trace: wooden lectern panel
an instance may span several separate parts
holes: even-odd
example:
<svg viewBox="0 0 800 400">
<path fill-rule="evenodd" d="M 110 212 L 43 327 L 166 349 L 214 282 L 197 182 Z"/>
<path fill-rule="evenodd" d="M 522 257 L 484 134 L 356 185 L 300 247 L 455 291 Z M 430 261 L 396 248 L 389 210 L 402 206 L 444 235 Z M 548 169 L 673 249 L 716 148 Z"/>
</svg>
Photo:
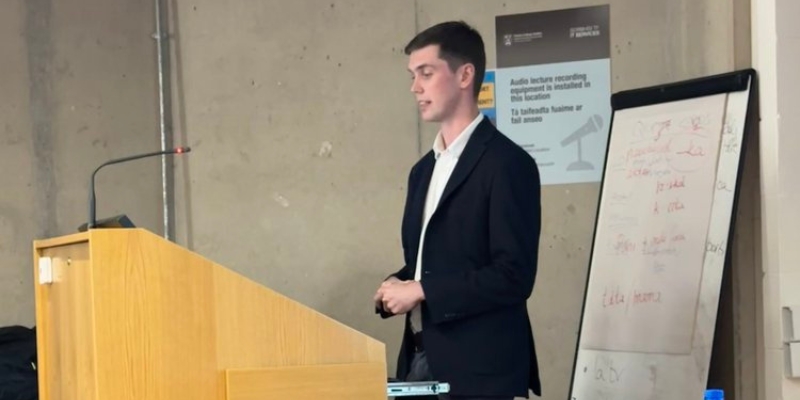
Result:
<svg viewBox="0 0 800 400">
<path fill-rule="evenodd" d="M 228 270 L 215 269 L 217 304 L 220 309 L 229 311 L 218 314 L 218 364 L 227 368 L 239 368 L 246 365 L 252 368 L 340 363 L 345 362 L 383 362 L 385 358 L 384 347 L 379 343 L 342 324 L 316 312 L 273 291 L 264 288 Z M 275 324 L 275 320 L 280 321 L 292 320 L 292 324 Z"/>
<path fill-rule="evenodd" d="M 69 246 L 55 246 L 44 250 L 34 257 L 49 257 L 52 261 L 53 278 L 56 282 L 49 291 L 36 291 L 37 317 L 37 348 L 49 350 L 38 353 L 37 369 L 46 375 L 39 378 L 53 383 L 41 389 L 40 398 L 57 400 L 86 398 L 95 400 L 96 396 L 94 381 L 95 369 L 94 354 L 94 338 L 91 282 L 92 278 L 90 267 L 88 237 Z M 35 282 L 39 282 L 39 272 L 37 267 L 34 272 Z M 43 330 L 42 325 L 49 328 Z"/>
<path fill-rule="evenodd" d="M 357 364 L 320 365 L 241 370 L 229 370 L 227 374 L 228 400 L 345 400 L 364 398 L 374 398 L 376 393 L 381 393 L 385 398 L 386 388 L 384 381 L 384 366 L 380 363 L 355 363 Z"/>
<path fill-rule="evenodd" d="M 96 343 L 98 364 L 104 367 L 97 372 L 100 399 L 128 400 L 149 399 L 204 399 L 218 388 L 215 352 L 215 311 L 213 297 L 212 265 L 164 240 L 155 240 L 134 230 L 121 230 L 113 235 L 93 235 L 91 241 L 96 299 L 95 309 Z"/>
<path fill-rule="evenodd" d="M 251 395 L 261 390 L 280 390 L 286 397 L 322 395 L 333 386 L 323 385 L 338 376 L 363 385 L 358 391 L 346 392 L 353 399 L 386 399 L 385 347 L 382 343 L 160 237 L 141 229 L 107 229 L 36 242 L 34 254 L 36 264 L 41 256 L 52 257 L 56 279 L 51 283 L 39 284 L 37 267 L 36 302 L 41 400 L 225 400 L 230 393 L 243 390 Z M 270 384 L 249 385 L 247 379 L 253 374 L 225 373 L 243 369 L 262 372 Z M 237 381 L 240 376 L 246 384 L 230 387 L 229 379 Z M 270 379 L 281 376 L 281 383 Z"/>
</svg>

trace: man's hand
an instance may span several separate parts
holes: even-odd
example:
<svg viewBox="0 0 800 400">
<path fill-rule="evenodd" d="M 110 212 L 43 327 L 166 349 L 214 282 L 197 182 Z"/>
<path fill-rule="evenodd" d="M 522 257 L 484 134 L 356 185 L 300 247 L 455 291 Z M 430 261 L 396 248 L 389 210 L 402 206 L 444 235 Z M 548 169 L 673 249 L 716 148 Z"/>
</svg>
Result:
<svg viewBox="0 0 800 400">
<path fill-rule="evenodd" d="M 392 276 L 385 280 L 376 292 L 374 299 L 376 307 L 385 311 L 389 311 L 384 308 L 382 288 L 388 285 L 403 282 L 394 276 Z"/>
<path fill-rule="evenodd" d="M 375 297 L 377 303 L 379 298 L 382 305 L 382 309 L 396 315 L 408 312 L 425 299 L 421 284 L 417 281 L 411 281 L 387 280 L 380 287 Z"/>
</svg>

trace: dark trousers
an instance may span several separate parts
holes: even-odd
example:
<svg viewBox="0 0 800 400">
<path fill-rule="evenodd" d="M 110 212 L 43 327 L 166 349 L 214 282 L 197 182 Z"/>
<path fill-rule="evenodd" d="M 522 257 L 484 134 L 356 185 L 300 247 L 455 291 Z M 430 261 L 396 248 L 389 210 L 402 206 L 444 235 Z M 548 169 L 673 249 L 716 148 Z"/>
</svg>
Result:
<svg viewBox="0 0 800 400">
<path fill-rule="evenodd" d="M 426 355 L 424 351 L 419 351 L 414 354 L 410 367 L 409 375 L 407 376 L 406 381 L 410 382 L 419 381 L 428 381 L 435 380 L 431 374 L 429 368 Z M 439 400 L 512 400 L 514 397 L 483 397 L 461 396 L 452 396 L 445 394 L 440 394 L 438 397 Z"/>
</svg>

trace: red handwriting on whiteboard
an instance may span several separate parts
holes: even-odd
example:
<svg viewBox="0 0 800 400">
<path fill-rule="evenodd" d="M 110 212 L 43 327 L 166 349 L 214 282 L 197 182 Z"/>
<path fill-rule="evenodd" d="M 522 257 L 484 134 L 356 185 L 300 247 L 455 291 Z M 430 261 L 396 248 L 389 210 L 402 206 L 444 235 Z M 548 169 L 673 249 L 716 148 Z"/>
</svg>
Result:
<svg viewBox="0 0 800 400">
<path fill-rule="evenodd" d="M 661 137 L 665 130 L 669 129 L 671 125 L 672 121 L 671 120 L 667 120 L 667 121 L 658 122 L 654 124 L 653 128 L 654 132 L 654 141 L 658 141 Z"/>
<path fill-rule="evenodd" d="M 690 133 L 698 135 L 703 131 L 706 131 L 710 123 L 710 119 L 708 115 L 692 115 L 681 120 L 679 124 L 679 128 L 687 131 Z"/>
<path fill-rule="evenodd" d="M 702 117 L 692 117 L 691 120 L 691 128 L 693 132 L 696 132 L 704 129 L 705 128 L 703 125 L 705 122 Z"/>
<path fill-rule="evenodd" d="M 674 213 L 679 212 L 685 209 L 685 205 L 680 199 L 676 199 L 676 200 L 668 202 L 666 208 L 667 213 Z M 658 202 L 655 202 L 653 207 L 653 211 L 652 211 L 654 215 L 659 215 L 662 209 Z"/>
<path fill-rule="evenodd" d="M 607 286 L 603 294 L 603 308 L 610 307 L 620 305 L 625 303 L 625 298 L 624 294 L 620 293 L 619 287 L 618 286 L 609 291 Z"/>
<path fill-rule="evenodd" d="M 684 209 L 685 207 L 684 202 L 683 204 L 681 200 L 676 200 L 669 203 L 667 208 L 668 212 L 668 213 L 672 213 L 680 211 Z"/>
<path fill-rule="evenodd" d="M 654 255 L 667 254 L 671 255 L 677 253 L 678 244 L 687 240 L 683 233 L 668 233 L 670 234 L 662 233 L 645 237 L 638 243 L 640 248 L 642 249 L 641 254 L 648 255 Z"/>
<path fill-rule="evenodd" d="M 685 176 L 680 176 L 680 177 L 665 181 L 658 181 L 656 185 L 656 193 L 683 188 L 685 188 Z"/>
<path fill-rule="evenodd" d="M 654 154 L 663 154 L 668 153 L 671 151 L 669 142 L 663 144 L 657 145 L 651 145 L 636 147 L 629 149 L 626 155 L 625 160 L 627 162 L 641 157 L 648 156 Z"/>
<path fill-rule="evenodd" d="M 644 240 L 641 247 L 642 249 L 641 254 L 647 256 L 657 257 L 669 255 L 670 256 L 674 256 L 678 253 L 678 249 L 674 244 L 670 244 L 666 246 L 658 245 L 650 243 L 646 240 Z"/>
<path fill-rule="evenodd" d="M 634 289 L 633 298 L 633 304 L 635 305 L 657 303 L 661 303 L 661 298 L 662 296 L 660 291 L 640 292 Z"/>
<path fill-rule="evenodd" d="M 667 238 L 666 235 L 662 234 L 661 235 L 653 236 L 650 242 L 653 245 L 659 245 L 667 242 Z"/>
<path fill-rule="evenodd" d="M 617 255 L 626 255 L 631 253 L 636 250 L 636 244 L 620 233 L 617 238 L 614 244 L 614 250 Z"/>
<path fill-rule="evenodd" d="M 650 176 L 652 171 L 648 168 L 634 168 L 630 170 L 629 169 L 627 177 L 628 179 L 636 177 L 646 176 Z"/>
<path fill-rule="evenodd" d="M 691 142 L 686 150 L 679 151 L 675 154 L 682 155 L 687 155 L 693 157 L 701 157 L 706 155 L 703 148 L 699 146 L 695 146 L 693 141 L 689 141 Z"/>
</svg>

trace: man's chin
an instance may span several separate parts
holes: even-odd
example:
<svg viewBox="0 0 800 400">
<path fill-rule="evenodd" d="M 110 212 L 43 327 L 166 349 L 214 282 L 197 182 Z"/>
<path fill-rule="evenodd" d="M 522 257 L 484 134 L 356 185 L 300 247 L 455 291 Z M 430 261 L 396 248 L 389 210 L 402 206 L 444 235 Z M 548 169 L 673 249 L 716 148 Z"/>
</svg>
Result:
<svg viewBox="0 0 800 400">
<path fill-rule="evenodd" d="M 422 121 L 432 123 L 436 123 L 440 122 L 440 118 L 436 115 L 429 115 L 422 113 L 424 114 L 420 114 L 420 117 Z"/>
</svg>

